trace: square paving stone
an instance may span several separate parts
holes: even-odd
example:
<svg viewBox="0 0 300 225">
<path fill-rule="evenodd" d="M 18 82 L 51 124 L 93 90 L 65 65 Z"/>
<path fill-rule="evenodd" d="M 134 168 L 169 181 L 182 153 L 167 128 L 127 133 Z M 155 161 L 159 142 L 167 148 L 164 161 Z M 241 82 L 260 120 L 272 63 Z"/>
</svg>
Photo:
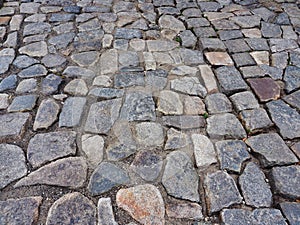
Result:
<svg viewBox="0 0 300 225">
<path fill-rule="evenodd" d="M 227 48 L 230 53 L 247 52 L 251 50 L 247 44 L 243 39 L 236 39 L 232 40 L 229 40 L 225 41 L 225 44 Z"/>
<path fill-rule="evenodd" d="M 38 96 L 36 95 L 26 95 L 24 96 L 19 96 L 15 97 L 11 104 L 8 108 L 8 112 L 19 112 L 32 110 L 35 107 Z"/>
<path fill-rule="evenodd" d="M 239 72 L 235 67 L 231 66 L 224 66 L 215 70 L 217 78 L 224 93 L 227 94 L 233 94 L 233 93 L 246 90 L 248 87 L 246 83 Z"/>
<path fill-rule="evenodd" d="M 243 92 L 237 93 L 231 96 L 230 95 L 230 100 L 231 100 L 234 106 L 234 107 L 238 112 L 244 110 L 248 109 L 252 109 L 259 108 L 259 106 L 258 102 L 253 93 L 249 91 L 247 91 Z"/>
<path fill-rule="evenodd" d="M 285 143 L 281 137 L 276 133 L 270 133 L 266 134 L 262 134 L 248 138 L 245 143 L 250 146 L 253 151 L 253 152 L 257 153 L 261 164 L 264 168 L 273 166 L 277 165 L 279 165 L 277 166 L 290 164 L 298 162 L 297 158 Z"/>
<path fill-rule="evenodd" d="M 193 28 L 193 30 L 195 34 L 198 38 L 213 38 L 211 37 L 215 38 L 217 37 L 217 33 L 215 31 L 212 27 L 196 27 L 198 28 Z"/>
<path fill-rule="evenodd" d="M 11 136 L 16 136 L 14 137 L 21 135 L 22 132 L 25 124 L 29 118 L 30 114 L 28 113 L 8 113 L 10 114 L 6 114 L 0 115 L 0 122 L 1 126 L 0 133 L 0 138 Z"/>
<path fill-rule="evenodd" d="M 214 114 L 230 112 L 232 111 L 232 107 L 231 103 L 228 98 L 224 94 L 220 93 L 216 93 L 206 96 L 205 101 L 206 106 L 209 113 L 210 114 Z"/>
<path fill-rule="evenodd" d="M 228 40 L 242 38 L 243 36 L 242 32 L 239 30 L 222 30 L 218 32 L 219 35 L 221 40 Z"/>
<path fill-rule="evenodd" d="M 227 52 L 208 52 L 204 53 L 207 59 L 212 65 L 221 66 L 221 65 L 228 66 L 232 66 L 234 65 L 232 60 L 228 54 Z"/>
<path fill-rule="evenodd" d="M 280 88 L 278 84 L 271 78 L 266 77 L 264 78 L 252 78 L 247 80 L 257 96 L 261 102 L 266 102 L 271 100 L 275 100 L 279 98 L 280 96 Z"/>
<path fill-rule="evenodd" d="M 260 38 L 247 38 L 249 39 L 245 39 L 247 43 L 250 47 L 252 50 L 257 51 L 269 51 L 270 48 L 269 47 L 266 39 Z"/>
<path fill-rule="evenodd" d="M 261 67 L 257 66 L 244 66 L 246 67 L 241 67 L 240 69 L 242 73 L 244 79 L 245 78 L 262 77 L 266 74 L 265 73 L 263 69 Z"/>
<path fill-rule="evenodd" d="M 261 129 L 264 129 L 269 127 L 273 125 L 273 124 L 268 115 L 266 111 L 262 108 L 257 108 L 259 109 L 246 110 L 242 111 L 239 115 L 242 120 L 244 125 L 249 132 L 255 132 Z"/>
<path fill-rule="evenodd" d="M 256 63 L 249 53 L 245 53 L 247 52 L 243 53 L 236 53 L 232 55 L 233 59 L 235 63 L 238 67 L 247 66 L 256 65 Z"/>
<path fill-rule="evenodd" d="M 226 48 L 224 44 L 220 39 L 216 38 L 200 38 L 200 47 L 202 50 L 215 51 L 226 51 Z"/>
</svg>

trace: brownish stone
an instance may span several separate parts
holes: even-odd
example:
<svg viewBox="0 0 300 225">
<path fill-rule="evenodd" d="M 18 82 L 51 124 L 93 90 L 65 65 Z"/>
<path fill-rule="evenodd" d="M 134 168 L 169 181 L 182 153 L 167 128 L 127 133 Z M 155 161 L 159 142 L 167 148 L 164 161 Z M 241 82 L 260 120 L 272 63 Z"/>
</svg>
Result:
<svg viewBox="0 0 300 225">
<path fill-rule="evenodd" d="M 257 78 L 249 79 L 247 80 L 257 96 L 261 102 L 266 102 L 271 100 L 275 100 L 279 98 L 280 96 L 280 88 L 278 84 L 271 78 L 266 77 L 264 78 Z"/>
<path fill-rule="evenodd" d="M 116 200 L 118 207 L 122 208 L 128 212 L 134 219 L 138 221 L 142 224 L 161 225 L 165 224 L 164 214 L 165 216 L 165 209 L 163 199 L 158 189 L 154 186 L 150 184 L 144 184 L 146 185 L 141 185 L 133 187 L 127 189 L 123 189 L 119 190 L 116 196 Z"/>
<path fill-rule="evenodd" d="M 169 217 L 173 218 L 186 219 L 191 219 L 196 220 L 203 219 L 202 209 L 201 205 L 200 205 L 196 203 L 181 203 L 177 204 L 175 203 L 171 203 L 173 204 L 168 204 L 166 207 L 166 212 L 168 216 Z"/>
<path fill-rule="evenodd" d="M 0 17 L 0 25 L 8 25 L 9 21 L 10 21 L 11 17 Z"/>
<path fill-rule="evenodd" d="M 229 53 L 223 52 L 206 52 L 205 55 L 208 61 L 213 65 L 221 65 L 232 66 L 234 65 L 232 60 L 228 54 Z"/>
</svg>

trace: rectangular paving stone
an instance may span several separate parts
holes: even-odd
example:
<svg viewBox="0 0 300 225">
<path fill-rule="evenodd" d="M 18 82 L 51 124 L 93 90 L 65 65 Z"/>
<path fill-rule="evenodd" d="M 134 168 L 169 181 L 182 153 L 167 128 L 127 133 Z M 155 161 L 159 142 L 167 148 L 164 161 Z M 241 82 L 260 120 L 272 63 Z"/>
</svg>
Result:
<svg viewBox="0 0 300 225">
<path fill-rule="evenodd" d="M 187 129 L 202 128 L 206 126 L 205 119 L 201 116 L 189 116 L 184 115 L 180 116 L 164 116 L 162 117 L 164 125 L 173 127 L 181 129 Z"/>
<path fill-rule="evenodd" d="M 200 47 L 202 50 L 215 51 L 226 51 L 226 48 L 224 44 L 220 39 L 216 38 L 200 38 L 199 44 L 200 42 Z"/>
</svg>

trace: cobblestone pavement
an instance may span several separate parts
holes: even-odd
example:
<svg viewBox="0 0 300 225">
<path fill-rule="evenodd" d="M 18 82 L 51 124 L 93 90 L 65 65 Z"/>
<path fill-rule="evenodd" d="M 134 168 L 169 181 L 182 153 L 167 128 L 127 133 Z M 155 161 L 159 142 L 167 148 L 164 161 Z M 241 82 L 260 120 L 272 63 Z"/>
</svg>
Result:
<svg viewBox="0 0 300 225">
<path fill-rule="evenodd" d="M 160 225 L 211 225 L 215 224 L 238 225 L 252 224 L 257 225 L 300 225 L 300 47 L 300 3 L 296 0 L 218 0 L 214 1 L 190 0 L 135 0 L 130 1 L 108 0 L 8 0 L 0 10 L 0 225 L 58 224 L 99 225 Z"/>
</svg>

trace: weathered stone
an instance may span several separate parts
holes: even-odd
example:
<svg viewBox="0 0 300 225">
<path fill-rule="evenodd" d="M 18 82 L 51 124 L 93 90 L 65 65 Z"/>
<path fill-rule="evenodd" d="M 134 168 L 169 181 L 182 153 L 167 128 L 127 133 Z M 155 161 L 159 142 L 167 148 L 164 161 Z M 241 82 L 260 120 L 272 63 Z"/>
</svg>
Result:
<svg viewBox="0 0 300 225">
<path fill-rule="evenodd" d="M 15 65 L 16 67 L 21 69 L 26 68 L 30 66 L 39 62 L 39 61 L 26 55 L 21 55 L 17 56 L 13 63 L 14 67 Z"/>
<path fill-rule="evenodd" d="M 175 218 L 184 219 L 199 220 L 204 218 L 202 212 L 202 206 L 196 203 L 177 203 L 179 204 L 173 203 L 166 205 L 166 212 L 168 216 L 168 217 Z"/>
<path fill-rule="evenodd" d="M 208 166 L 212 164 L 217 163 L 216 154 L 214 147 L 211 141 L 206 136 L 199 134 L 192 134 L 191 137 L 193 144 L 194 150 L 194 154 L 196 161 L 196 163 L 197 167 L 201 167 Z"/>
<path fill-rule="evenodd" d="M 80 124 L 81 118 L 86 102 L 86 98 L 82 97 L 70 97 L 65 100 L 62 110 L 59 117 L 59 126 L 62 127 L 74 127 L 79 125 Z"/>
<path fill-rule="evenodd" d="M 275 188 L 278 193 L 285 196 L 293 199 L 295 198 L 299 198 L 300 194 L 300 184 L 299 186 L 300 178 L 300 169 L 299 165 L 291 165 L 293 166 L 281 167 L 276 167 L 272 168 L 271 173 Z"/>
<path fill-rule="evenodd" d="M 243 36 L 242 32 L 239 30 L 220 30 L 218 33 L 220 37 L 221 40 L 229 40 L 233 39 L 242 38 Z"/>
<path fill-rule="evenodd" d="M 292 50 L 298 48 L 298 46 L 295 40 L 288 39 L 272 38 L 271 38 L 269 42 L 270 47 L 272 52 L 279 52 L 287 50 Z"/>
<path fill-rule="evenodd" d="M 62 66 L 66 61 L 66 58 L 58 54 L 47 54 L 46 57 L 45 55 L 41 61 L 46 67 L 50 68 Z"/>
<path fill-rule="evenodd" d="M 114 124 L 117 119 L 118 118 L 122 99 L 118 98 L 119 99 L 107 100 L 92 104 L 88 116 L 85 126 L 85 131 L 94 133 L 103 134 L 107 134 L 110 130 Z"/>
<path fill-rule="evenodd" d="M 135 158 L 130 167 L 136 173 L 142 178 L 147 181 L 153 181 L 157 179 L 162 169 L 163 163 L 163 158 L 153 152 L 146 150 L 148 151 L 142 151 L 138 152 Z"/>
<path fill-rule="evenodd" d="M 288 220 L 291 225 L 297 225 L 300 221 L 300 205 L 299 203 L 291 202 L 284 202 L 279 204 L 283 213 Z"/>
<path fill-rule="evenodd" d="M 265 182 L 266 178 L 264 174 L 256 164 L 252 162 L 248 163 L 242 174 L 239 178 L 239 182 L 246 204 L 257 208 L 262 207 L 270 207 L 272 203 L 272 193 L 270 189 L 270 186 Z"/>
<path fill-rule="evenodd" d="M 300 137 L 300 117 L 299 113 L 281 100 L 276 100 L 278 101 L 274 101 L 267 103 L 268 111 L 270 112 L 272 120 L 273 120 L 276 125 L 279 129 L 280 134 L 285 138 L 291 139 L 295 138 Z"/>
<path fill-rule="evenodd" d="M 179 64 L 179 62 L 180 64 L 182 59 L 182 63 L 189 66 L 197 66 L 200 64 L 204 64 L 203 54 L 201 51 L 188 49 L 186 48 L 180 48 L 182 49 L 178 49 L 178 50 L 181 60 L 176 58 L 175 63 Z M 175 57 L 173 53 L 174 51 L 175 53 L 177 49 L 176 49 L 171 52 L 171 56 L 175 58 Z"/>
<path fill-rule="evenodd" d="M 114 83 L 115 87 L 119 88 L 122 87 L 139 86 L 144 86 L 144 73 L 118 73 L 120 74 L 116 74 L 115 77 Z"/>
<path fill-rule="evenodd" d="M 210 137 L 213 138 L 221 138 L 226 137 L 237 138 L 237 139 L 241 138 L 245 138 L 247 135 L 244 129 L 238 119 L 232 114 L 228 113 L 223 113 L 225 114 L 220 114 L 214 115 L 208 118 L 207 121 L 207 131 Z"/>
<path fill-rule="evenodd" d="M 169 126 L 181 129 L 189 129 L 205 127 L 206 123 L 205 124 L 205 119 L 201 116 L 186 115 L 183 115 L 179 116 L 164 116 L 162 117 L 163 121 L 163 124 Z"/>
<path fill-rule="evenodd" d="M 184 106 L 184 113 L 188 115 L 198 115 L 206 113 L 205 106 L 205 105 L 202 100 L 198 97 L 194 96 L 185 96 L 183 100 Z"/>
<path fill-rule="evenodd" d="M 70 193 L 63 196 L 53 203 L 49 210 L 46 223 L 47 225 L 62 224 L 73 223 L 74 225 L 85 224 L 96 225 L 97 218 L 96 217 L 96 208 L 92 201 L 83 195 L 78 192 L 73 192 L 75 193 Z"/>
<path fill-rule="evenodd" d="M 160 124 L 152 122 L 144 122 L 137 124 L 135 128 L 136 132 L 136 138 L 139 144 L 143 147 L 155 147 L 162 146 L 164 142 L 164 135 L 162 126 Z"/>
<path fill-rule="evenodd" d="M 167 140 L 165 146 L 165 150 L 170 150 L 179 149 L 184 147 L 188 145 L 188 136 L 184 133 L 178 131 L 172 128 L 170 128 L 167 133 Z"/>
<path fill-rule="evenodd" d="M 257 209 L 253 211 L 251 216 L 252 218 L 252 223 L 257 224 L 263 224 L 270 225 L 274 224 L 274 222 L 275 220 L 277 224 L 282 225 L 287 225 L 284 218 L 281 213 L 280 210 L 270 208 L 272 209 Z"/>
<path fill-rule="evenodd" d="M 268 115 L 266 111 L 262 108 L 256 108 L 258 109 L 246 110 L 242 111 L 239 115 L 242 120 L 244 125 L 248 131 L 253 132 L 254 132 L 261 129 L 267 128 L 273 125 L 273 124 Z"/>
<path fill-rule="evenodd" d="M 51 25 L 48 23 L 43 22 L 39 22 L 37 23 L 30 23 L 24 27 L 23 36 L 36 35 L 40 34 L 47 33 L 51 32 Z"/>
<path fill-rule="evenodd" d="M 246 90 L 248 86 L 247 85 L 245 81 L 243 80 L 241 75 L 238 70 L 234 67 L 230 66 L 224 66 L 215 70 L 217 78 L 220 84 L 221 88 L 225 94 L 231 94 L 237 92 Z"/>
<path fill-rule="evenodd" d="M 222 52 L 226 51 L 226 48 L 224 44 L 220 39 L 214 38 L 200 38 L 200 46 L 202 50 L 214 51 L 219 52 L 217 51 Z"/>
<path fill-rule="evenodd" d="M 256 63 L 249 53 L 245 52 L 241 53 L 236 53 L 232 55 L 233 59 L 235 63 L 238 67 L 247 66 L 256 65 L 257 61 Z"/>
<path fill-rule="evenodd" d="M 14 99 L 10 105 L 7 110 L 9 112 L 20 112 L 32 110 L 35 107 L 37 99 L 38 98 L 37 95 L 25 95 L 23 96 L 18 96 L 14 98 Z"/>
<path fill-rule="evenodd" d="M 223 52 L 205 52 L 205 55 L 208 61 L 213 65 L 219 66 L 223 65 L 228 66 L 233 66 L 234 64 L 232 60 L 228 54 L 229 53 Z"/>
<path fill-rule="evenodd" d="M 167 79 L 168 73 L 164 70 L 159 69 L 159 70 L 146 71 L 145 82 L 146 86 L 152 87 L 150 88 L 153 90 L 160 90 L 164 89 L 164 88 L 167 84 Z"/>
<path fill-rule="evenodd" d="M 230 20 L 234 21 L 237 24 L 243 28 L 249 28 L 256 27 L 260 25 L 260 21 L 261 19 L 260 17 L 256 15 L 251 15 L 253 16 L 235 16 L 230 18 Z"/>
<path fill-rule="evenodd" d="M 212 213 L 217 212 L 226 207 L 228 207 L 234 204 L 238 204 L 242 202 L 242 198 L 234 181 L 232 177 L 225 172 L 221 171 L 219 171 L 214 173 L 210 174 L 207 175 L 204 181 L 204 184 L 209 203 L 209 213 Z"/>
<path fill-rule="evenodd" d="M 121 66 L 125 67 L 129 66 L 127 67 L 134 67 L 139 65 L 139 58 L 137 52 L 131 51 L 121 51 L 123 52 L 119 52 L 119 62 Z"/>
<path fill-rule="evenodd" d="M 46 69 L 43 65 L 39 64 L 35 64 L 37 65 L 33 65 L 27 68 L 22 70 L 22 71 L 18 73 L 18 76 L 22 78 L 38 77 L 45 76 L 47 74 L 47 70 Z"/>
<path fill-rule="evenodd" d="M 268 66 L 266 65 L 261 65 L 259 66 L 249 66 L 241 67 L 240 69 L 242 73 L 244 78 L 263 77 L 265 76 L 265 72 L 262 68 L 262 66 Z"/>
<path fill-rule="evenodd" d="M 0 86 L 0 92 L 2 92 L 7 90 L 14 89 L 16 86 L 17 80 L 17 76 L 15 75 L 11 75 L 7 77 L 2 80 L 1 79 Z"/>
<path fill-rule="evenodd" d="M 48 54 L 48 51 L 46 42 L 42 41 L 41 42 L 37 42 L 26 45 L 20 48 L 19 51 L 20 54 L 25 54 L 29 56 L 36 57 L 40 57 L 44 56 Z"/>
<path fill-rule="evenodd" d="M 73 95 L 80 95 L 85 96 L 88 92 L 88 88 L 85 81 L 82 79 L 74 79 L 71 81 L 65 86 L 64 91 L 66 93 Z"/>
<path fill-rule="evenodd" d="M 179 151 L 175 151 L 167 155 L 167 161 L 164 173 L 162 179 L 162 183 L 166 190 L 168 194 L 177 198 L 198 202 L 200 201 L 198 190 L 198 185 L 199 179 L 197 174 L 194 168 L 191 160 L 187 154 Z"/>
<path fill-rule="evenodd" d="M 185 26 L 184 26 L 183 22 L 182 22 L 174 17 L 175 16 L 169 15 L 163 15 L 159 18 L 158 23 L 161 29 L 168 29 L 173 30 L 178 33 L 181 31 L 185 30 Z"/>
<path fill-rule="evenodd" d="M 35 130 L 43 128 L 47 128 L 46 129 L 52 125 L 57 119 L 58 114 L 60 109 L 60 106 L 52 99 L 46 99 L 42 101 L 38 109 L 35 119 L 33 127 L 34 131 Z"/>
<path fill-rule="evenodd" d="M 161 111 L 162 113 L 167 114 L 179 115 L 183 113 L 183 105 L 180 99 L 178 94 L 174 92 L 166 90 L 160 92 L 158 100 L 158 105 L 157 110 Z"/>
<path fill-rule="evenodd" d="M 122 97 L 125 93 L 125 91 L 121 89 L 105 88 L 93 88 L 89 93 L 89 95 L 91 95 L 102 98 L 106 99 L 110 99 Z"/>
<path fill-rule="evenodd" d="M 209 113 L 210 114 L 214 114 L 230 112 L 232 111 L 232 107 L 231 103 L 228 98 L 224 94 L 220 93 L 216 93 L 206 96 L 205 101 L 206 106 Z"/>
<path fill-rule="evenodd" d="M 71 32 L 69 33 L 59 34 L 59 35 L 51 37 L 48 41 L 48 43 L 54 46 L 58 49 L 63 49 L 67 47 L 73 40 L 75 36 L 75 33 Z"/>
<path fill-rule="evenodd" d="M 0 110 L 2 109 L 6 109 L 9 105 L 9 95 L 7 94 L 0 94 Z"/>
<path fill-rule="evenodd" d="M 178 42 L 163 40 L 147 40 L 147 46 L 149 51 L 152 52 L 169 51 L 170 51 L 174 49 L 179 46 L 179 44 Z"/>
<path fill-rule="evenodd" d="M 209 94 L 213 93 L 218 92 L 218 88 L 216 79 L 212 70 L 208 65 L 202 65 L 200 66 L 199 67 L 200 71 L 200 75 L 201 79 L 203 82 Z"/>
<path fill-rule="evenodd" d="M 100 198 L 98 201 L 97 207 L 98 213 L 98 225 L 103 225 L 107 224 L 114 225 L 118 225 L 118 224 L 115 220 L 111 203 L 111 198 Z"/>
<path fill-rule="evenodd" d="M 138 91 L 140 92 L 132 92 L 127 94 L 125 98 L 125 101 L 121 110 L 120 117 L 122 119 L 124 119 L 128 121 L 143 121 L 147 120 L 154 121 L 156 117 L 155 112 L 155 105 L 153 99 L 151 95 L 147 93 Z"/>
<path fill-rule="evenodd" d="M 25 123 L 26 123 L 29 118 L 30 114 L 28 113 L 8 113 L 10 114 L 6 114 L 0 115 L 0 121 L 2 128 L 1 126 L 0 133 L 0 138 L 12 136 L 16 137 L 20 136 L 23 131 Z"/>
<path fill-rule="evenodd" d="M 91 168 L 95 168 L 102 160 L 103 158 L 104 140 L 101 136 L 97 135 L 84 134 L 86 135 L 82 135 L 81 140 L 82 151 L 84 152 L 87 158 L 88 163 Z"/>
<path fill-rule="evenodd" d="M 112 49 L 110 50 L 108 50 L 101 55 L 100 59 L 98 65 L 99 63 L 100 70 L 102 75 L 104 74 L 108 74 L 117 72 L 118 70 L 118 54 L 116 50 Z"/>
<path fill-rule="evenodd" d="M 78 77 L 87 78 L 91 78 L 95 77 L 95 75 L 94 71 L 80 67 L 76 66 L 69 66 L 63 71 L 63 75 L 64 75 L 71 78 Z"/>
<path fill-rule="evenodd" d="M 9 48 L 6 48 L 0 51 L 0 62 L 1 66 L 0 70 L 0 74 L 2 74 L 8 71 L 10 65 L 13 61 L 15 57 L 15 51 L 13 49 Z"/>
<path fill-rule="evenodd" d="M 261 102 L 266 102 L 271 100 L 275 100 L 279 98 L 280 96 L 280 89 L 279 84 L 278 86 L 272 78 L 265 77 L 267 78 L 256 78 L 248 79 L 248 81 L 251 87 L 259 98 Z"/>
<path fill-rule="evenodd" d="M 220 168 L 223 170 L 228 170 L 232 172 L 235 172 L 240 173 L 242 167 L 242 163 L 248 159 L 250 158 L 250 156 L 247 150 L 247 146 L 246 145 L 243 141 L 237 140 L 223 140 L 225 141 L 220 141 L 216 142 L 216 148 L 218 155 L 218 156 L 220 163 Z"/>
<path fill-rule="evenodd" d="M 201 85 L 199 79 L 196 77 L 183 77 L 183 78 L 172 80 L 171 81 L 171 89 L 176 91 L 191 95 L 197 95 L 201 97 L 205 97 L 207 93 L 206 89 Z"/>
<path fill-rule="evenodd" d="M 32 224 L 37 223 L 39 211 L 39 206 L 41 205 L 42 201 L 42 197 L 38 196 L 34 197 L 28 197 L 16 199 L 9 199 L 5 201 L 0 201 L 0 211 L 1 223 L 15 225 L 20 224 L 21 221 L 24 224 Z"/>
<path fill-rule="evenodd" d="M 103 75 L 102 75 L 95 77 L 95 78 L 93 82 L 93 86 L 100 86 L 107 87 L 111 86 L 112 82 L 111 78 L 109 76 Z"/>
<path fill-rule="evenodd" d="M 44 78 L 42 82 L 42 93 L 49 95 L 55 93 L 58 89 L 58 88 L 62 81 L 62 79 L 61 77 L 54 74 L 50 74 Z"/>
<path fill-rule="evenodd" d="M 17 182 L 14 187 L 28 186 L 40 184 L 73 188 L 78 188 L 82 187 L 86 179 L 87 173 L 87 165 L 85 160 L 81 157 L 70 157 L 68 158 L 60 159 L 44 166 L 32 172 L 26 177 Z"/>
<path fill-rule="evenodd" d="M 188 48 L 194 48 L 196 44 L 197 40 L 197 39 L 193 33 L 189 30 L 185 30 L 180 33 L 180 37 L 182 41 L 182 46 Z"/>
<path fill-rule="evenodd" d="M 282 32 L 279 25 L 270 23 L 262 22 L 261 25 L 261 29 L 262 35 L 266 38 L 280 38 L 282 34 Z"/>
<path fill-rule="evenodd" d="M 102 163 L 98 165 L 91 176 L 88 187 L 89 192 L 93 195 L 93 196 L 102 194 L 108 191 L 117 186 L 122 185 L 128 184 L 130 181 L 130 179 L 126 171 L 124 170 L 120 167 L 108 162 L 102 162 Z"/>
<path fill-rule="evenodd" d="M 23 151 L 21 148 L 15 145 L 7 144 L 0 144 L 0 159 L 1 163 L 0 184 L 0 189 L 4 188 L 6 186 L 12 182 L 26 175 L 27 173 L 27 169 L 26 165 L 25 158 Z"/>
<path fill-rule="evenodd" d="M 17 87 L 16 89 L 16 93 L 21 93 L 21 94 L 25 93 L 29 93 L 36 92 L 37 90 L 37 80 L 33 78 L 29 78 L 31 79 L 26 79 L 21 81 Z"/>
<path fill-rule="evenodd" d="M 124 39 L 143 38 L 142 37 L 142 32 L 139 30 L 135 29 L 121 28 L 117 28 L 116 31 L 115 36 L 116 40 L 117 38 Z"/>
<path fill-rule="evenodd" d="M 251 216 L 251 212 L 250 210 L 238 209 L 223 209 L 221 213 L 222 223 L 223 221 L 224 225 L 235 225 L 240 223 L 243 224 L 250 224 L 252 223 Z"/>
<path fill-rule="evenodd" d="M 76 151 L 76 146 L 75 142 L 76 134 L 75 132 L 52 132 L 50 133 L 41 134 L 37 134 L 32 138 L 30 139 L 27 150 L 27 158 L 29 162 L 34 168 L 39 167 L 46 163 L 62 157 L 71 155 L 75 155 Z"/>
<path fill-rule="evenodd" d="M 296 157 L 284 142 L 280 136 L 276 133 L 271 133 L 267 134 L 262 134 L 248 138 L 245 143 L 250 146 L 253 151 L 259 155 L 259 159 L 263 167 L 268 167 L 276 165 L 285 165 L 298 162 L 298 160 Z"/>
<path fill-rule="evenodd" d="M 252 51 L 254 52 L 250 52 L 251 57 L 252 56 L 255 61 L 257 65 L 269 65 L 269 52 L 267 51 Z"/>
<path fill-rule="evenodd" d="M 300 87 L 300 68 L 295 66 L 288 66 L 285 71 L 284 77 L 285 85 L 285 90 L 289 93 L 295 90 Z"/>
<path fill-rule="evenodd" d="M 225 44 L 230 54 L 231 53 L 246 52 L 250 51 L 250 49 L 246 42 L 242 39 L 235 39 L 233 40 L 229 40 L 225 41 Z"/>
<path fill-rule="evenodd" d="M 144 184 L 146 185 L 141 185 L 133 187 L 126 189 L 122 189 L 118 191 L 116 198 L 117 205 L 121 208 L 128 212 L 134 219 L 138 221 L 142 224 L 153 224 L 162 225 L 166 223 L 164 218 L 165 214 L 165 209 L 163 199 L 158 189 L 154 186 L 150 184 Z"/>
<path fill-rule="evenodd" d="M 230 100 L 231 100 L 233 104 L 235 109 L 238 111 L 242 111 L 242 110 L 259 108 L 259 106 L 258 102 L 252 92 L 248 91 L 243 92 L 237 93 L 231 96 L 230 95 Z"/>
</svg>

